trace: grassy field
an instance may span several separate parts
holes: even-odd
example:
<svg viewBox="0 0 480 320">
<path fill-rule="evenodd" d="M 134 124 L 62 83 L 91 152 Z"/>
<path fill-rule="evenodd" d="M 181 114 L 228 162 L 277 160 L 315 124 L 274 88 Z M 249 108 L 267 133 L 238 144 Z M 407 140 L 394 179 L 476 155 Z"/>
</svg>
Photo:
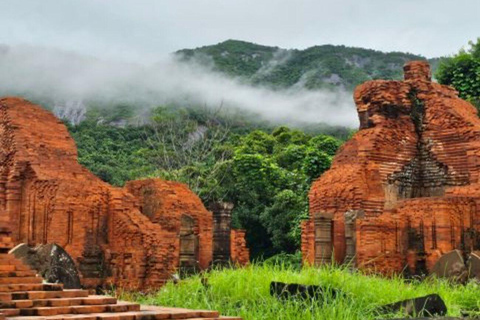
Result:
<svg viewBox="0 0 480 320">
<path fill-rule="evenodd" d="M 437 292 L 447 304 L 449 316 L 460 316 L 460 310 L 472 310 L 480 308 L 480 285 L 472 282 L 464 286 L 450 284 L 440 280 L 430 280 L 419 283 L 408 283 L 400 278 L 388 279 L 375 276 L 368 276 L 345 269 L 332 267 L 316 268 L 307 267 L 300 270 L 283 266 L 253 265 L 242 269 L 233 269 L 213 270 L 205 274 L 208 278 L 209 288 L 204 288 L 198 275 L 175 284 L 170 283 L 157 292 L 148 295 L 134 294 L 123 294 L 123 299 L 135 300 L 143 304 L 147 304 L 198 309 L 211 309 L 220 311 L 224 315 L 240 315 L 244 320 L 313 319 L 386 319 L 400 315 L 378 315 L 375 310 L 380 305 Z M 344 294 L 334 299 L 329 298 L 323 303 L 316 301 L 279 301 L 269 295 L 269 284 L 272 280 L 308 284 L 319 284 L 342 290 Z"/>
</svg>

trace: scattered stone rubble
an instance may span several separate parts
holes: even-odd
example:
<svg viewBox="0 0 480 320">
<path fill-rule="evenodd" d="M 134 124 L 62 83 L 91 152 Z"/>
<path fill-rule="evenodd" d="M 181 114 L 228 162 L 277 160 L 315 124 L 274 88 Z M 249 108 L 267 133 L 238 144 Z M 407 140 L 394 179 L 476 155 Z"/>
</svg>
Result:
<svg viewBox="0 0 480 320">
<path fill-rule="evenodd" d="M 427 274 L 444 254 L 456 249 L 465 260 L 473 252 L 480 249 L 480 122 L 475 108 L 469 103 L 460 99 L 454 89 L 431 81 L 429 65 L 422 61 L 414 61 L 404 65 L 405 81 L 369 81 L 357 87 L 354 96 L 360 121 L 360 130 L 339 150 L 330 169 L 314 182 L 310 191 L 310 219 L 302 224 L 302 249 L 304 262 L 318 265 L 331 262 L 332 258 L 339 263 L 353 263 L 356 267 L 386 274 L 400 273 L 406 269 L 412 274 Z"/>
</svg>

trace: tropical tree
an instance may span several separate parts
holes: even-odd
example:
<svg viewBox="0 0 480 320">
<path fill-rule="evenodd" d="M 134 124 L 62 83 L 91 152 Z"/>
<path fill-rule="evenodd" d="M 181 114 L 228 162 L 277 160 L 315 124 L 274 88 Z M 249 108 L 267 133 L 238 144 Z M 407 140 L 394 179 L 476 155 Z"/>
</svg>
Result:
<svg viewBox="0 0 480 320">
<path fill-rule="evenodd" d="M 480 38 L 475 42 L 470 41 L 468 49 L 463 49 L 457 54 L 449 58 L 442 60 L 435 75 L 435 76 L 439 83 L 453 86 L 459 93 L 460 97 L 469 101 L 475 105 L 480 110 Z"/>
</svg>

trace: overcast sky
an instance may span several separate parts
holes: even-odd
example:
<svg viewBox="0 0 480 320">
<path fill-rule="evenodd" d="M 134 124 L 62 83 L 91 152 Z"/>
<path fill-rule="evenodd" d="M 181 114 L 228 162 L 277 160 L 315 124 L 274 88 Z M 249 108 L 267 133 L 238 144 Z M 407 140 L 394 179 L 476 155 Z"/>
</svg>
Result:
<svg viewBox="0 0 480 320">
<path fill-rule="evenodd" d="M 470 40 L 480 37 L 480 0 L 264 0 L 44 0 L 0 0 L 0 44 L 30 44 L 56 47 L 96 56 L 126 60 L 154 61 L 159 57 L 179 49 L 213 44 L 229 39 L 237 39 L 286 48 L 306 48 L 314 45 L 333 44 L 371 48 L 386 51 L 405 51 L 431 57 L 455 53 Z"/>
</svg>

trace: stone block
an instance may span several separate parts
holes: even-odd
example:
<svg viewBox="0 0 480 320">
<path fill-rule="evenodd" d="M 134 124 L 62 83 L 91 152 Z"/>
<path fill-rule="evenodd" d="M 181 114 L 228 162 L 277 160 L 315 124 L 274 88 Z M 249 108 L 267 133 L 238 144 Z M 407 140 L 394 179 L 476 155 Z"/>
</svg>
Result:
<svg viewBox="0 0 480 320">
<path fill-rule="evenodd" d="M 74 261 L 66 251 L 58 245 L 56 244 L 37 245 L 36 247 L 30 247 L 25 244 L 20 244 L 11 250 L 10 253 L 17 258 L 21 260 L 27 265 L 28 265 L 48 282 L 53 283 L 62 283 L 66 289 L 80 289 L 81 287 L 80 279 L 78 271 Z"/>
<path fill-rule="evenodd" d="M 444 316 L 447 312 L 447 308 L 444 302 L 439 295 L 435 294 L 429 295 L 412 299 L 409 299 L 386 305 L 380 307 L 380 312 L 389 313 L 395 313 L 400 312 L 405 313 L 406 316 L 417 317 L 421 317 Z"/>
<path fill-rule="evenodd" d="M 468 280 L 468 271 L 463 258 L 459 250 L 453 250 L 441 256 L 437 261 L 431 270 L 431 274 L 437 277 L 441 278 L 445 278 L 451 280 L 455 282 L 464 283 Z"/>
<path fill-rule="evenodd" d="M 316 285 L 305 285 L 293 283 L 287 283 L 272 281 L 270 284 L 270 295 L 277 298 L 282 300 L 295 299 L 303 299 L 301 300 L 310 299 L 314 299 L 322 302 L 329 299 L 334 299 L 337 295 L 337 290 Z"/>
</svg>

